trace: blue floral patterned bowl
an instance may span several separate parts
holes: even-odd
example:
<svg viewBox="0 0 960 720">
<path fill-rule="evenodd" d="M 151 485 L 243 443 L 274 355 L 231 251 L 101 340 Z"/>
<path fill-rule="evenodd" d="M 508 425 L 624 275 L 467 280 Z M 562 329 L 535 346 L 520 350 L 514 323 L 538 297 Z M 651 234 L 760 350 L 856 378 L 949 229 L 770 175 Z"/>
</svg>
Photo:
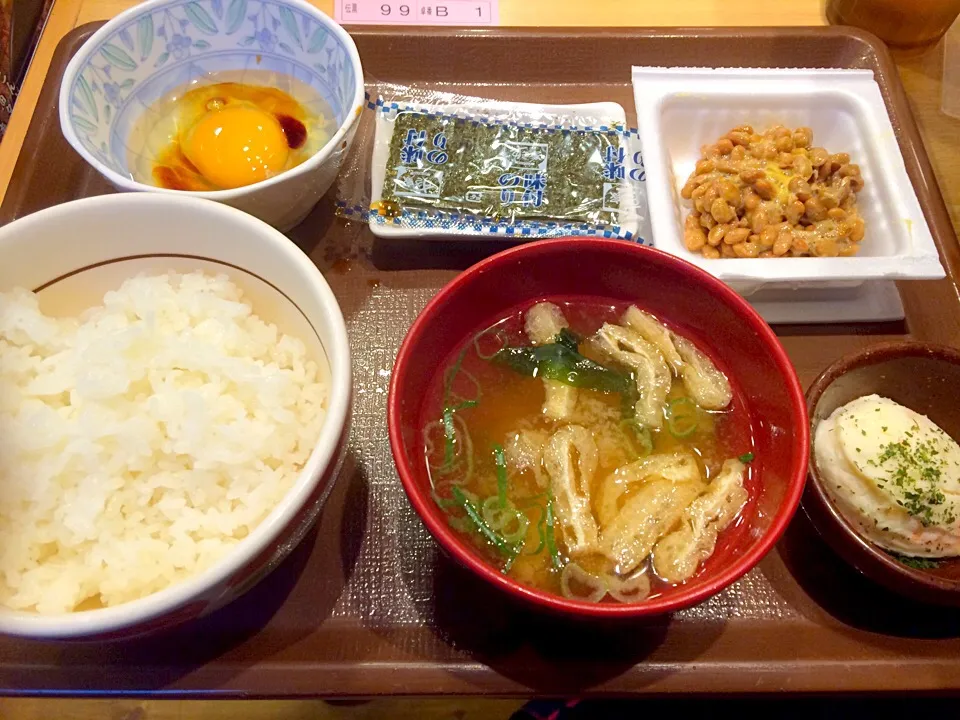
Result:
<svg viewBox="0 0 960 720">
<path fill-rule="evenodd" d="M 363 101 L 363 76 L 359 55 L 351 38 L 340 26 L 304 0 L 149 0 L 117 16 L 94 34 L 68 64 L 60 90 L 59 107 L 62 133 L 79 154 L 121 191 L 148 191 L 189 195 L 221 201 L 254 215 L 283 230 L 297 225 L 332 184 L 355 132 Z M 206 192 L 166 190 L 134 180 L 130 164 L 142 148 L 133 147 L 132 131 L 140 116 L 170 91 L 214 72 L 268 71 L 315 88 L 333 114 L 337 130 L 321 150 L 299 166 L 261 182 L 237 189 Z"/>
</svg>

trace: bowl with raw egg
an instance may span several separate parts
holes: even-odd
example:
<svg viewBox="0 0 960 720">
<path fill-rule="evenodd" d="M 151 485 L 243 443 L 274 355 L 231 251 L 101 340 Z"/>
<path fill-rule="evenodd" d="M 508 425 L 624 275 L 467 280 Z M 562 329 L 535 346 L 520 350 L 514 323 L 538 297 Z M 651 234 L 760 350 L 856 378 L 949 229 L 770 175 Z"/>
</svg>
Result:
<svg viewBox="0 0 960 720">
<path fill-rule="evenodd" d="M 346 31 L 304 0 L 150 0 L 123 12 L 91 36 L 68 65 L 60 89 L 60 120 L 63 134 L 74 149 L 119 190 L 185 194 L 222 202 L 247 212 L 285 231 L 300 222 L 334 181 L 355 132 L 363 99 L 363 74 L 357 49 Z"/>
</svg>

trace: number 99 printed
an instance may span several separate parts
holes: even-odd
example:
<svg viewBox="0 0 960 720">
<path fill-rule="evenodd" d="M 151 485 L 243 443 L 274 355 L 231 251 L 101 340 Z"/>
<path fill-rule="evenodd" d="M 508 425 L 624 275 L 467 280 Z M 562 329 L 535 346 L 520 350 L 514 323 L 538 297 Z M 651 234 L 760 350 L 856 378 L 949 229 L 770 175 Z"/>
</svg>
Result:
<svg viewBox="0 0 960 720">
<path fill-rule="evenodd" d="M 387 3 L 383 3 L 380 7 L 381 15 L 387 17 L 396 14 L 402 17 L 408 17 L 411 13 L 410 5 L 404 4 L 396 5 Z"/>
</svg>

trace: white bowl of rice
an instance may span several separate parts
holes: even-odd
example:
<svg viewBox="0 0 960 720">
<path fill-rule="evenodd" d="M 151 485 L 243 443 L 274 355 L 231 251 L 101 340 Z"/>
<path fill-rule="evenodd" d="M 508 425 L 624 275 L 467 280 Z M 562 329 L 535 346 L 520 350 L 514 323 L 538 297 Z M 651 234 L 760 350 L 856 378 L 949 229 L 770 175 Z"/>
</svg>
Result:
<svg viewBox="0 0 960 720">
<path fill-rule="evenodd" d="M 244 592 L 280 562 L 309 530 L 330 490 L 345 454 L 351 391 L 349 348 L 341 309 L 318 269 L 290 240 L 261 221 L 212 201 L 153 194 L 124 194 L 92 198 L 50 208 L 0 228 L 0 632 L 40 638 L 93 637 L 102 639 L 143 634 L 206 614 Z"/>
</svg>

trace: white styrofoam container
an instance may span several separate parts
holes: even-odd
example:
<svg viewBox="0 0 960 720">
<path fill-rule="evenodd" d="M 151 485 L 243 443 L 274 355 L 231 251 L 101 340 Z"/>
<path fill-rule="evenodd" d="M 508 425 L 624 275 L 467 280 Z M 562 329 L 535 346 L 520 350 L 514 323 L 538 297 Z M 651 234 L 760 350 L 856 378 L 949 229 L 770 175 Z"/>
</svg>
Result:
<svg viewBox="0 0 960 720">
<path fill-rule="evenodd" d="M 612 102 L 604 102 L 568 105 L 546 105 L 540 104 L 483 100 L 471 105 L 446 105 L 417 103 L 415 109 L 430 113 L 452 114 L 464 117 L 495 118 L 517 121 L 523 121 L 533 118 L 550 118 L 552 123 L 581 127 L 604 125 L 626 127 L 626 115 L 622 106 Z M 505 225 L 477 227 L 468 222 L 458 228 L 436 224 L 429 227 L 389 222 L 371 216 L 370 229 L 376 236 L 391 238 L 413 238 L 440 239 L 501 236 L 515 240 L 524 239 L 538 239 L 538 235 L 521 236 L 520 232 L 508 233 Z M 371 204 L 376 205 L 382 198 L 390 147 L 395 125 L 392 118 L 378 108 L 375 125 L 375 136 L 371 162 Z M 625 232 L 628 239 L 640 239 L 645 207 L 641 184 L 627 179 L 619 181 L 618 193 L 621 236 Z"/>
<path fill-rule="evenodd" d="M 639 131 L 647 177 L 647 198 L 654 245 L 705 269 L 748 297 L 765 288 L 806 290 L 850 288 L 869 280 L 932 279 L 945 276 L 937 250 L 910 180 L 878 86 L 869 70 L 806 70 L 738 68 L 667 68 L 633 67 L 633 80 Z M 858 196 L 858 208 L 866 224 L 866 234 L 857 257 L 841 258 L 709 259 L 687 250 L 682 241 L 684 218 L 693 208 L 678 194 L 701 156 L 700 147 L 714 142 L 740 124 L 751 124 L 758 132 L 776 124 L 812 127 L 814 146 L 825 147 L 830 153 L 847 152 L 860 167 L 865 186 Z"/>
</svg>

